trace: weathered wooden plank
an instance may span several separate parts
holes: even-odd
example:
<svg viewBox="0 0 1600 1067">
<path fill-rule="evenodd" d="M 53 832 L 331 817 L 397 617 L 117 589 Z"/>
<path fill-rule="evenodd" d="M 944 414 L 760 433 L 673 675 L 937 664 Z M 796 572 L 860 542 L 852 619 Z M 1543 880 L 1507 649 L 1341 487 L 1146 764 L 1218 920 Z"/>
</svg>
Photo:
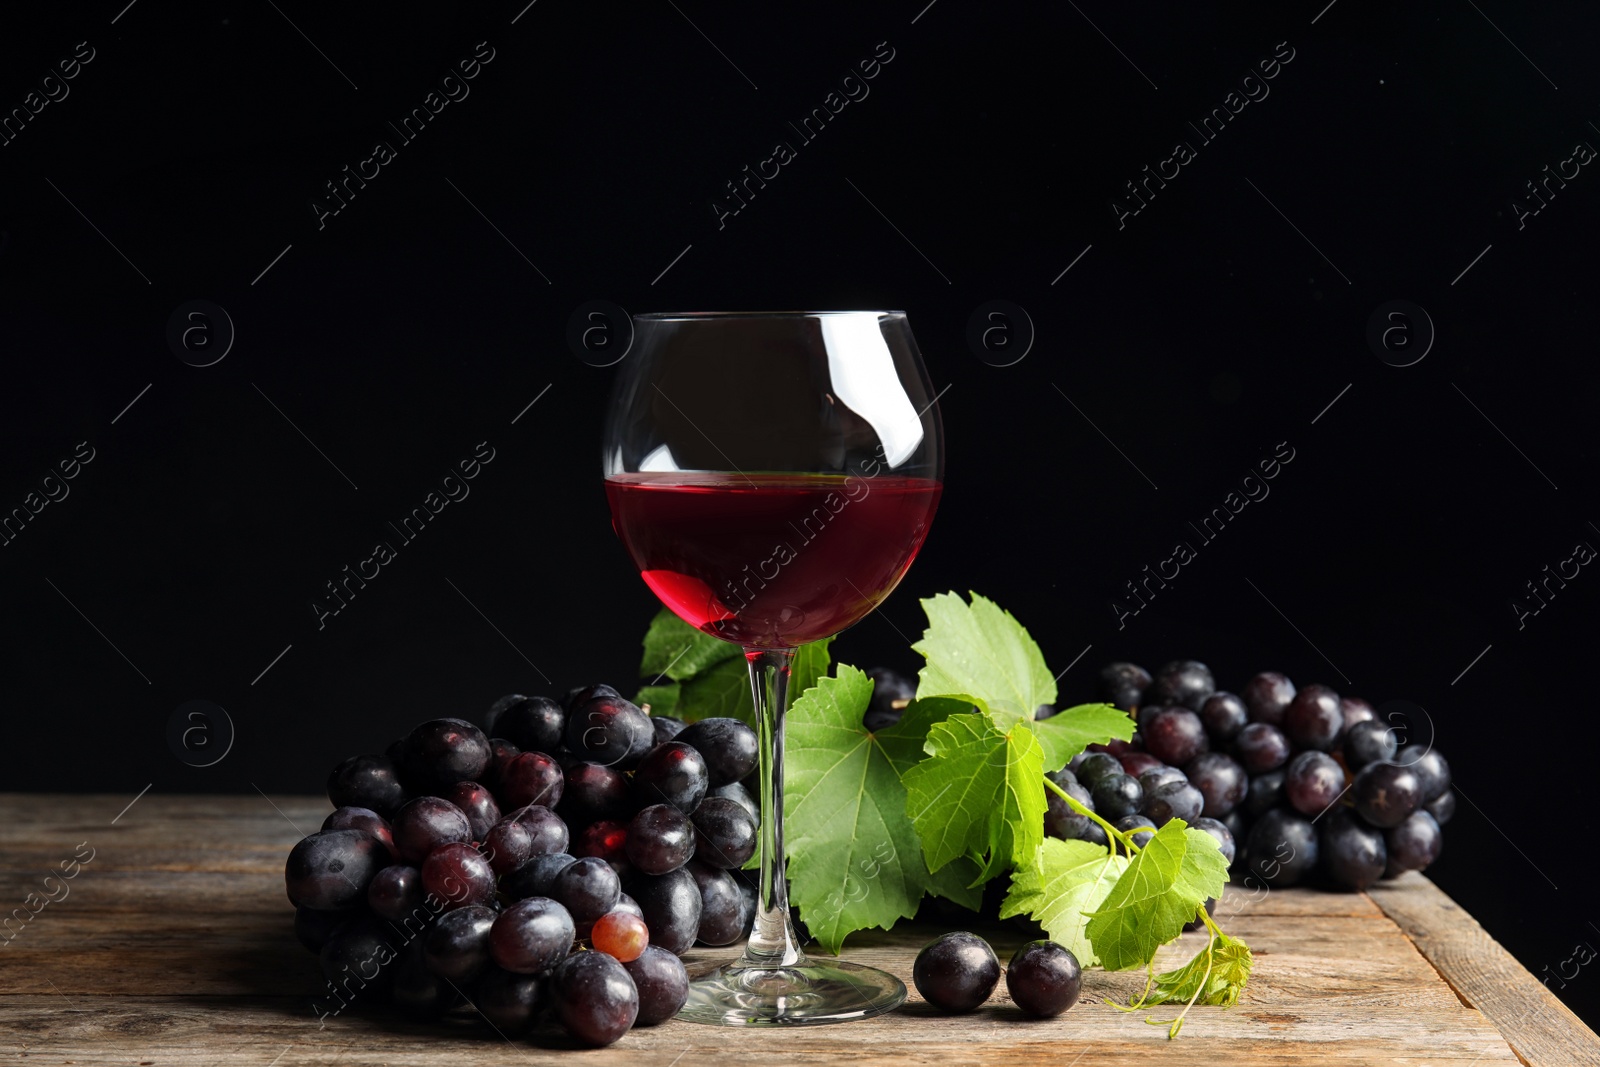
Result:
<svg viewBox="0 0 1600 1067">
<path fill-rule="evenodd" d="M 1475 919 L 1423 876 L 1409 875 L 1391 882 L 1382 882 L 1369 892 L 1374 901 L 1401 929 L 1466 1003 L 1485 1013 L 1525 1062 L 1540 1065 L 1591 1065 L 1600 1063 L 1600 1037 L 1488 934 Z"/>
</svg>

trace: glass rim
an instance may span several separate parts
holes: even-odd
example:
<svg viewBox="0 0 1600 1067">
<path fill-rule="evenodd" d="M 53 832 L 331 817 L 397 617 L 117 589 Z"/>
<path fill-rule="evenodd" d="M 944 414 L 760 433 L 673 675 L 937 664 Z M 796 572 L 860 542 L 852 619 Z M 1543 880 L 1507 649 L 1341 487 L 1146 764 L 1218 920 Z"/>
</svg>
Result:
<svg viewBox="0 0 1600 1067">
<path fill-rule="evenodd" d="M 688 321 L 709 319 L 818 318 L 851 315 L 869 315 L 906 317 L 903 310 L 864 309 L 860 310 L 786 310 L 764 311 L 694 311 L 642 313 L 630 316 L 635 320 L 654 321 Z"/>
</svg>

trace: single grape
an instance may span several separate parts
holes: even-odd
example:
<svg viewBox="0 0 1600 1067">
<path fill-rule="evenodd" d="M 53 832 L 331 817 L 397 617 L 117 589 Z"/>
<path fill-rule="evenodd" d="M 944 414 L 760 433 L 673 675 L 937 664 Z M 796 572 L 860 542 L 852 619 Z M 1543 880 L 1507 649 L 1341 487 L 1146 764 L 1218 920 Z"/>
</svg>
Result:
<svg viewBox="0 0 1600 1067">
<path fill-rule="evenodd" d="M 1442 851 L 1442 832 L 1439 824 L 1429 812 L 1419 809 L 1396 826 L 1385 831 L 1383 836 L 1387 846 L 1388 874 L 1395 875 L 1407 870 L 1424 870 L 1436 860 Z"/>
<path fill-rule="evenodd" d="M 572 688 L 562 697 L 560 704 L 569 714 L 584 703 L 593 698 L 602 697 L 621 699 L 621 694 L 614 688 L 605 683 Z"/>
<path fill-rule="evenodd" d="M 633 1025 L 639 1011 L 640 1001 L 634 982 L 621 963 L 608 954 L 601 952 L 580 952 L 563 959 L 554 972 L 554 1003 L 561 1022 L 574 1037 L 586 1044 L 597 1047 L 609 1045 L 621 1038 Z"/>
<path fill-rule="evenodd" d="M 635 801 L 641 808 L 666 803 L 686 815 L 691 814 L 703 799 L 709 787 L 707 763 L 698 750 L 685 742 L 671 741 L 653 748 L 633 772 L 632 789 Z"/>
<path fill-rule="evenodd" d="M 1184 768 L 1184 775 L 1205 799 L 1202 814 L 1215 819 L 1225 816 L 1245 799 L 1249 783 L 1245 770 L 1234 760 L 1221 752 L 1201 753 Z"/>
<path fill-rule="evenodd" d="M 654 730 L 647 716 L 633 703 L 617 696 L 602 693 L 591 697 L 571 711 L 565 725 L 566 745 L 579 759 L 621 769 L 632 767 L 655 745 Z"/>
<path fill-rule="evenodd" d="M 1016 1006 L 1031 1017 L 1048 1018 L 1062 1014 L 1076 1003 L 1081 992 L 1082 970 L 1079 962 L 1071 951 L 1053 941 L 1039 940 L 1022 945 L 1009 961 L 1005 975 L 1008 992 Z"/>
<path fill-rule="evenodd" d="M 1345 771 L 1334 758 L 1321 751 L 1305 751 L 1294 757 L 1287 766 L 1285 774 L 1284 795 L 1296 810 L 1308 816 L 1318 817 L 1338 801 L 1346 789 Z"/>
<path fill-rule="evenodd" d="M 1143 789 L 1136 779 L 1124 772 L 1103 777 L 1096 784 L 1091 792 L 1094 802 L 1094 810 L 1109 822 L 1138 812 L 1143 802 Z"/>
<path fill-rule="evenodd" d="M 1055 705 L 1047 703 L 1037 705 L 1034 715 L 1034 720 L 1044 720 L 1053 717 L 1059 712 Z"/>
<path fill-rule="evenodd" d="M 1282 723 L 1285 710 L 1296 694 L 1296 688 L 1286 676 L 1278 672 L 1267 671 L 1257 674 L 1247 683 L 1241 695 L 1244 701 L 1251 721 L 1277 726 Z"/>
<path fill-rule="evenodd" d="M 1134 844 L 1141 848 L 1145 846 L 1153 835 L 1156 825 L 1152 820 L 1145 816 L 1133 813 L 1118 820 L 1114 824 L 1117 829 L 1126 833 L 1131 833 Z"/>
<path fill-rule="evenodd" d="M 1331 812 L 1320 821 L 1319 848 L 1322 869 L 1329 879 L 1341 888 L 1359 891 L 1373 884 L 1384 872 L 1388 860 L 1384 834 L 1368 825 L 1351 812 L 1340 810 Z"/>
<path fill-rule="evenodd" d="M 1241 808 L 1250 819 L 1257 818 L 1279 805 L 1282 800 L 1286 777 L 1286 772 L 1280 769 L 1250 778 L 1247 795 Z"/>
<path fill-rule="evenodd" d="M 578 859 L 565 852 L 534 856 L 516 868 L 502 879 L 501 889 L 510 900 L 518 900 L 536 896 L 550 896 L 555 877 Z"/>
<path fill-rule="evenodd" d="M 492 965 L 480 978 L 475 992 L 474 1005 L 483 1016 L 498 1033 L 508 1038 L 519 1036 L 531 1029 L 545 996 L 547 979 L 541 976 L 515 973 Z"/>
<path fill-rule="evenodd" d="M 1344 729 L 1347 731 L 1358 723 L 1376 720 L 1376 711 L 1369 702 L 1361 698 L 1341 696 L 1340 704 Z"/>
<path fill-rule="evenodd" d="M 566 713 L 560 704 L 550 698 L 514 696 L 500 699 L 510 702 L 489 732 L 510 741 L 525 752 L 553 753 L 560 747 L 565 733 Z"/>
<path fill-rule="evenodd" d="M 338 808 L 326 816 L 320 828 L 321 832 L 352 829 L 365 831 L 378 839 L 392 844 L 392 835 L 388 821 L 371 809 L 357 806 L 348 806 Z"/>
<path fill-rule="evenodd" d="M 583 829 L 572 843 L 572 850 L 577 856 L 599 858 L 615 866 L 628 863 L 626 848 L 628 832 L 627 824 L 610 820 L 602 820 L 593 823 Z"/>
<path fill-rule="evenodd" d="M 488 966 L 490 959 L 490 931 L 497 919 L 494 908 L 480 904 L 474 904 L 443 913 L 423 936 L 424 952 L 429 967 L 434 974 L 459 984 L 472 982 Z"/>
<path fill-rule="evenodd" d="M 362 916 L 359 909 L 348 909 L 340 911 L 324 911 L 297 905 L 293 926 L 298 940 L 310 952 L 319 953 L 328 940 L 347 923 Z"/>
<path fill-rule="evenodd" d="M 1256 721 L 1243 728 L 1234 740 L 1233 751 L 1234 757 L 1249 774 L 1255 775 L 1278 769 L 1287 762 L 1291 753 L 1289 742 L 1277 727 L 1264 722 Z"/>
<path fill-rule="evenodd" d="M 365 998 L 386 992 L 393 980 L 395 970 L 391 965 L 398 957 L 398 946 L 388 925 L 366 916 L 354 919 L 334 932 L 319 951 L 319 960 L 324 977 L 344 997 Z"/>
<path fill-rule="evenodd" d="M 1201 719 L 1195 712 L 1183 707 L 1170 707 L 1154 715 L 1147 727 L 1142 727 L 1141 731 L 1146 751 L 1166 763 L 1177 766 L 1186 764 L 1208 749 L 1209 743 Z"/>
<path fill-rule="evenodd" d="M 538 751 L 524 751 L 508 763 L 501 776 L 500 796 L 509 810 L 536 804 L 553 809 L 561 800 L 564 789 L 564 772 L 553 757 Z"/>
<path fill-rule="evenodd" d="M 296 905 L 326 911 L 337 911 L 365 904 L 369 885 L 380 869 L 389 864 L 391 858 L 384 844 L 365 831 L 350 829 L 311 834 L 295 845 L 288 857 L 285 869 L 285 887 L 289 900 Z"/>
<path fill-rule="evenodd" d="M 952 1014 L 972 1011 L 989 999 L 1001 977 L 1000 964 L 992 948 L 984 939 L 968 932 L 950 932 L 923 946 L 916 957 L 913 968 L 913 984 L 926 1001 L 941 1011 Z"/>
<path fill-rule="evenodd" d="M 533 835 L 527 826 L 513 818 L 509 818 L 495 824 L 483 838 L 483 848 L 494 872 L 500 875 L 508 874 L 527 861 L 532 854 Z"/>
<path fill-rule="evenodd" d="M 1102 668 L 1098 677 L 1098 696 L 1102 700 L 1129 712 L 1142 704 L 1145 691 L 1151 686 L 1152 678 L 1148 671 L 1138 665 L 1126 662 L 1113 662 Z"/>
<path fill-rule="evenodd" d="M 1194 829 L 1202 830 L 1209 834 L 1218 842 L 1219 848 L 1228 864 L 1232 865 L 1236 857 L 1236 839 L 1231 829 L 1219 820 L 1209 817 L 1200 817 L 1191 824 Z"/>
<path fill-rule="evenodd" d="M 575 935 L 575 919 L 563 905 L 549 898 L 536 896 L 517 901 L 509 906 L 494 920 L 488 939 L 489 952 L 494 962 L 506 970 L 521 974 L 535 974 L 548 970 L 566 957 L 573 946 Z"/>
<path fill-rule="evenodd" d="M 676 740 L 690 746 L 703 757 L 710 787 L 715 787 L 741 780 L 755 771 L 759 762 L 759 748 L 757 734 L 747 725 L 734 718 L 707 718 L 690 725 Z"/>
<path fill-rule="evenodd" d="M 865 672 L 874 684 L 869 706 L 863 716 L 863 724 L 866 730 L 873 733 L 898 723 L 905 708 L 915 697 L 915 683 L 904 675 L 889 668 L 875 667 Z"/>
<path fill-rule="evenodd" d="M 628 861 L 638 870 L 646 874 L 659 875 L 683 866 L 694 855 L 696 839 L 693 823 L 680 809 L 668 804 L 655 804 L 644 808 L 629 823 L 624 846 Z"/>
<path fill-rule="evenodd" d="M 1109 839 L 1105 831 L 1098 823 L 1090 820 L 1078 835 L 1077 839 L 1087 841 L 1100 847 L 1105 847 L 1109 846 Z"/>
<path fill-rule="evenodd" d="M 448 981 L 434 973 L 427 964 L 425 950 L 425 938 L 414 938 L 405 945 L 393 967 L 394 977 L 389 991 L 392 1002 L 408 1018 L 419 1020 L 435 1019 L 460 999 L 458 992 Z"/>
<path fill-rule="evenodd" d="M 444 903 L 446 911 L 493 901 L 496 886 L 495 874 L 488 860 L 470 844 L 450 843 L 441 846 L 430 853 L 421 866 L 422 885 L 425 891 Z"/>
<path fill-rule="evenodd" d="M 556 813 L 541 805 L 530 805 L 507 814 L 505 821 L 518 823 L 526 829 L 530 836 L 528 856 L 535 856 L 567 851 L 570 843 L 569 831 L 566 823 Z"/>
<path fill-rule="evenodd" d="M 1281 728 L 1291 744 L 1299 748 L 1329 752 L 1337 747 L 1344 721 L 1339 695 L 1328 686 L 1313 684 L 1300 689 L 1284 711 Z"/>
<path fill-rule="evenodd" d="M 1270 887 L 1285 887 L 1297 884 L 1317 866 L 1319 855 L 1316 828 L 1309 820 L 1294 812 L 1279 808 L 1266 812 L 1251 828 L 1246 842 L 1247 865 L 1253 876 Z"/>
<path fill-rule="evenodd" d="M 1159 762 L 1158 765 L 1140 774 L 1140 784 L 1147 795 L 1156 788 L 1169 782 L 1184 782 L 1188 779 L 1182 770 Z"/>
<path fill-rule="evenodd" d="M 638 959 L 648 945 L 649 933 L 646 923 L 642 918 L 629 912 L 614 910 L 597 919 L 591 931 L 590 939 L 595 949 L 607 953 L 623 964 Z"/>
<path fill-rule="evenodd" d="M 642 911 L 650 932 L 652 943 L 680 955 L 692 946 L 698 933 L 702 906 L 700 893 L 694 878 L 685 867 L 661 875 L 633 874 L 628 884 L 628 891 Z"/>
<path fill-rule="evenodd" d="M 1204 664 L 1192 659 L 1168 662 L 1155 673 L 1147 698 L 1153 702 L 1186 707 L 1193 711 L 1199 711 L 1206 699 L 1216 690 L 1211 670 Z"/>
<path fill-rule="evenodd" d="M 1366 821 L 1381 829 L 1397 826 L 1420 807 L 1422 802 L 1421 784 L 1418 774 L 1410 767 L 1391 762 L 1381 762 L 1367 765 L 1357 774 L 1352 791 L 1356 809 Z"/>
<path fill-rule="evenodd" d="M 419 869 L 408 865 L 390 865 L 379 870 L 368 886 L 367 902 L 372 912 L 381 918 L 394 922 L 401 922 L 416 913 L 425 903 L 425 894 Z"/>
<path fill-rule="evenodd" d="M 1091 791 L 1100 780 L 1110 775 L 1124 773 L 1120 760 L 1106 752 L 1089 752 L 1073 771 L 1079 783 Z"/>
<path fill-rule="evenodd" d="M 501 813 L 494 796 L 487 787 L 477 782 L 463 781 L 443 791 L 443 798 L 450 801 L 467 815 L 472 841 L 482 841 L 494 825 L 500 821 Z"/>
<path fill-rule="evenodd" d="M 1192 785 L 1186 782 L 1170 782 L 1160 786 L 1146 796 L 1142 813 L 1154 821 L 1159 828 L 1175 817 L 1190 825 L 1201 815 L 1205 804 L 1204 796 Z"/>
<path fill-rule="evenodd" d="M 699 943 L 711 946 L 728 945 L 740 939 L 746 930 L 743 924 L 744 900 L 736 881 L 736 872 L 716 868 L 697 861 L 691 861 L 687 868 L 694 879 L 701 897 L 701 911 L 697 934 Z"/>
<path fill-rule="evenodd" d="M 1427 803 L 1444 794 L 1451 786 L 1451 773 L 1447 760 L 1437 751 L 1427 747 L 1418 754 L 1409 747 L 1396 755 L 1394 762 L 1410 767 L 1417 776 L 1423 802 Z"/>
<path fill-rule="evenodd" d="M 1122 766 L 1123 772 L 1136 778 L 1140 778 L 1149 771 L 1166 765 L 1159 759 L 1141 750 L 1131 750 L 1117 755 Z"/>
<path fill-rule="evenodd" d="M 404 761 L 407 771 L 432 788 L 446 788 L 460 781 L 480 779 L 489 763 L 491 752 L 487 736 L 474 724 L 458 718 L 440 718 L 423 723 L 414 728 L 406 737 Z"/>
<path fill-rule="evenodd" d="M 650 719 L 654 733 L 654 740 L 657 745 L 670 741 L 675 740 L 687 725 L 681 720 L 671 716 L 663 715 L 651 715 Z"/>
<path fill-rule="evenodd" d="M 1396 739 L 1393 731 L 1382 723 L 1374 720 L 1369 720 L 1356 723 L 1347 729 L 1342 744 L 1342 752 L 1347 766 L 1353 771 L 1358 771 L 1370 763 L 1392 761 L 1397 751 Z"/>
<path fill-rule="evenodd" d="M 433 796 L 421 796 L 408 801 L 401 807 L 392 820 L 394 842 L 400 859 L 412 865 L 420 865 L 434 849 L 444 844 L 472 841 L 470 820 L 462 811 L 449 801 Z"/>
<path fill-rule="evenodd" d="M 590 762 L 578 762 L 567 767 L 560 813 L 574 826 L 600 819 L 626 818 L 635 810 L 626 776 L 615 769 Z"/>
<path fill-rule="evenodd" d="M 749 813 L 750 817 L 759 825 L 760 819 L 760 812 L 758 803 L 741 782 L 731 782 L 726 785 L 708 790 L 707 799 L 719 797 L 732 800 Z"/>
<path fill-rule="evenodd" d="M 734 800 L 723 797 L 707 797 L 696 810 L 692 819 L 695 838 L 694 854 L 702 861 L 715 867 L 729 869 L 741 867 L 755 852 L 758 842 L 758 821 Z"/>
<path fill-rule="evenodd" d="M 360 807 L 369 809 L 388 819 L 405 802 L 405 793 L 395 763 L 384 756 L 365 754 L 350 757 L 337 765 L 328 778 L 326 785 L 328 798 L 336 808 Z"/>
<path fill-rule="evenodd" d="M 617 874 L 605 860 L 597 857 L 584 857 L 567 866 L 552 880 L 550 896 L 568 911 L 581 936 L 593 922 L 617 906 L 621 892 L 621 882 Z"/>
<path fill-rule="evenodd" d="M 1220 820 L 1221 825 L 1228 830 L 1235 844 L 1230 863 L 1230 867 L 1238 867 L 1243 858 L 1242 845 L 1248 830 L 1248 826 L 1240 810 L 1236 809 L 1227 816 Z"/>
<path fill-rule="evenodd" d="M 1424 804 L 1422 809 L 1429 813 L 1441 827 L 1450 821 L 1456 809 L 1456 793 L 1452 790 L 1448 790 L 1436 798 Z"/>
<path fill-rule="evenodd" d="M 1045 832 L 1049 836 L 1064 840 L 1078 839 L 1092 822 L 1088 816 L 1077 813 L 1054 791 L 1046 790 L 1047 806 L 1044 821 Z M 1081 785 L 1075 782 L 1061 788 L 1090 811 L 1095 810 L 1091 794 Z"/>
<path fill-rule="evenodd" d="M 1217 691 L 1207 698 L 1200 711 L 1202 723 L 1210 739 L 1216 744 L 1225 744 L 1233 739 L 1249 720 L 1245 704 L 1239 696 L 1225 691 Z"/>
<path fill-rule="evenodd" d="M 684 1007 L 689 991 L 689 979 L 682 961 L 672 953 L 655 945 L 648 945 L 637 959 L 622 964 L 635 984 L 639 1000 L 639 1008 L 635 1026 L 653 1026 L 672 1018 Z"/>
</svg>

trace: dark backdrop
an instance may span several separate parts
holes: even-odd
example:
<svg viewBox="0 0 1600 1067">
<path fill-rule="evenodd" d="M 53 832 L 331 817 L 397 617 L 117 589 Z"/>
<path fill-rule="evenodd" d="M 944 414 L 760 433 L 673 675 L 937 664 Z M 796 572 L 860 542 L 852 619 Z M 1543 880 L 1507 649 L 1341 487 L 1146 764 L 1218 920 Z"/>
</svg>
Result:
<svg viewBox="0 0 1600 1067">
<path fill-rule="evenodd" d="M 580 362 L 564 338 L 573 309 L 598 298 L 635 312 L 692 308 L 905 308 L 943 395 L 949 487 L 926 549 L 895 596 L 836 645 L 843 659 L 913 668 L 919 597 L 950 589 L 983 591 L 1031 627 L 1070 698 L 1087 698 L 1101 662 L 1200 657 L 1232 688 L 1260 668 L 1426 709 L 1464 792 L 1436 878 L 1534 971 L 1548 977 L 1597 929 L 1586 918 L 1583 831 L 1594 745 L 1595 586 L 1588 567 L 1536 603 L 1520 590 L 1599 538 L 1593 419 L 1596 177 L 1575 144 L 1600 145 L 1592 8 L 1451 0 L 1413 4 L 933 4 L 496 3 L 487 5 L 94 2 L 27 24 L 8 11 L 0 44 L 0 108 L 23 108 L 0 148 L 0 507 L 58 496 L 0 546 L 5 789 L 314 792 L 337 757 L 377 747 L 422 716 L 479 714 L 496 694 L 632 678 L 653 601 L 608 530 L 597 442 L 611 371 Z M 455 502 L 321 628 L 310 604 L 482 441 L 495 457 Z M 180 763 L 165 739 L 173 709 L 196 698 L 224 706 L 238 732 L 228 757 L 206 769 Z M 1022 362 L 998 368 L 968 345 L 969 316 L 992 298 L 1024 307 L 1037 335 Z M 1191 530 L 1258 462 L 1290 449 L 1294 457 L 1212 543 Z M 874 53 L 892 56 L 809 144 L 790 129 Z M 713 201 L 782 139 L 796 156 L 721 224 Z M 1112 602 L 1184 540 L 1197 554 L 1135 615 Z M 1593 1022 L 1600 1014 L 1600 981 L 1587 972 L 1551 984 Z M 390 127 L 437 90 L 455 95 L 409 144 Z M 323 187 L 347 167 L 378 172 L 338 205 Z M 175 342 L 168 321 L 191 299 L 214 306 Z M 1209 142 L 1188 124 L 1232 103 L 1239 110 Z M 1014 314 L 1000 323 L 1018 353 L 1029 330 Z M 440 81 L 478 53 L 471 80 Z M 382 139 L 395 158 L 364 165 Z"/>
</svg>

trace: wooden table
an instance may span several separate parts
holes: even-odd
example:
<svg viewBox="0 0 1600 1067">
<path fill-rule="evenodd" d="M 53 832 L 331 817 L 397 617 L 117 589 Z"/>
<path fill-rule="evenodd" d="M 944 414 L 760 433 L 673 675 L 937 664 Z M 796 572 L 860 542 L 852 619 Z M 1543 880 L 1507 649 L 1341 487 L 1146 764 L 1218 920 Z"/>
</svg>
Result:
<svg viewBox="0 0 1600 1067">
<path fill-rule="evenodd" d="M 145 795 L 124 812 L 128 797 L 0 794 L 0 917 L 29 900 L 39 909 L 25 924 L 14 920 L 0 940 L 0 1055 L 6 1065 L 363 1065 L 575 1062 L 660 1067 L 720 1064 L 1047 1064 L 1064 1067 L 1110 1064 L 1378 1064 L 1600 1064 L 1600 1040 L 1432 883 L 1415 874 L 1357 896 L 1281 889 L 1255 899 L 1238 893 L 1218 903 L 1225 927 L 1253 946 L 1257 968 L 1242 1002 L 1233 1009 L 1196 1008 L 1179 1039 L 1102 1001 L 1125 1000 L 1143 984 L 1138 975 L 1088 971 L 1082 1002 L 1054 1021 L 1026 1021 L 1000 989 L 984 1009 L 955 1019 L 936 1015 L 916 995 L 896 1013 L 868 1022 L 803 1029 L 743 1031 L 674 1022 L 632 1032 L 608 1050 L 583 1050 L 504 1040 L 483 1025 L 420 1026 L 381 1015 L 344 1014 L 320 1026 L 308 1003 L 322 985 L 316 961 L 296 942 L 281 879 L 285 855 L 304 830 L 315 830 L 330 807 L 319 797 Z M 843 955 L 909 977 L 915 950 L 937 931 L 903 925 L 892 933 L 853 936 Z M 1003 960 L 1023 936 L 1002 926 L 989 932 Z M 1190 935 L 1163 953 L 1163 966 L 1193 953 Z M 91 852 L 69 881 L 44 879 Z"/>
</svg>

